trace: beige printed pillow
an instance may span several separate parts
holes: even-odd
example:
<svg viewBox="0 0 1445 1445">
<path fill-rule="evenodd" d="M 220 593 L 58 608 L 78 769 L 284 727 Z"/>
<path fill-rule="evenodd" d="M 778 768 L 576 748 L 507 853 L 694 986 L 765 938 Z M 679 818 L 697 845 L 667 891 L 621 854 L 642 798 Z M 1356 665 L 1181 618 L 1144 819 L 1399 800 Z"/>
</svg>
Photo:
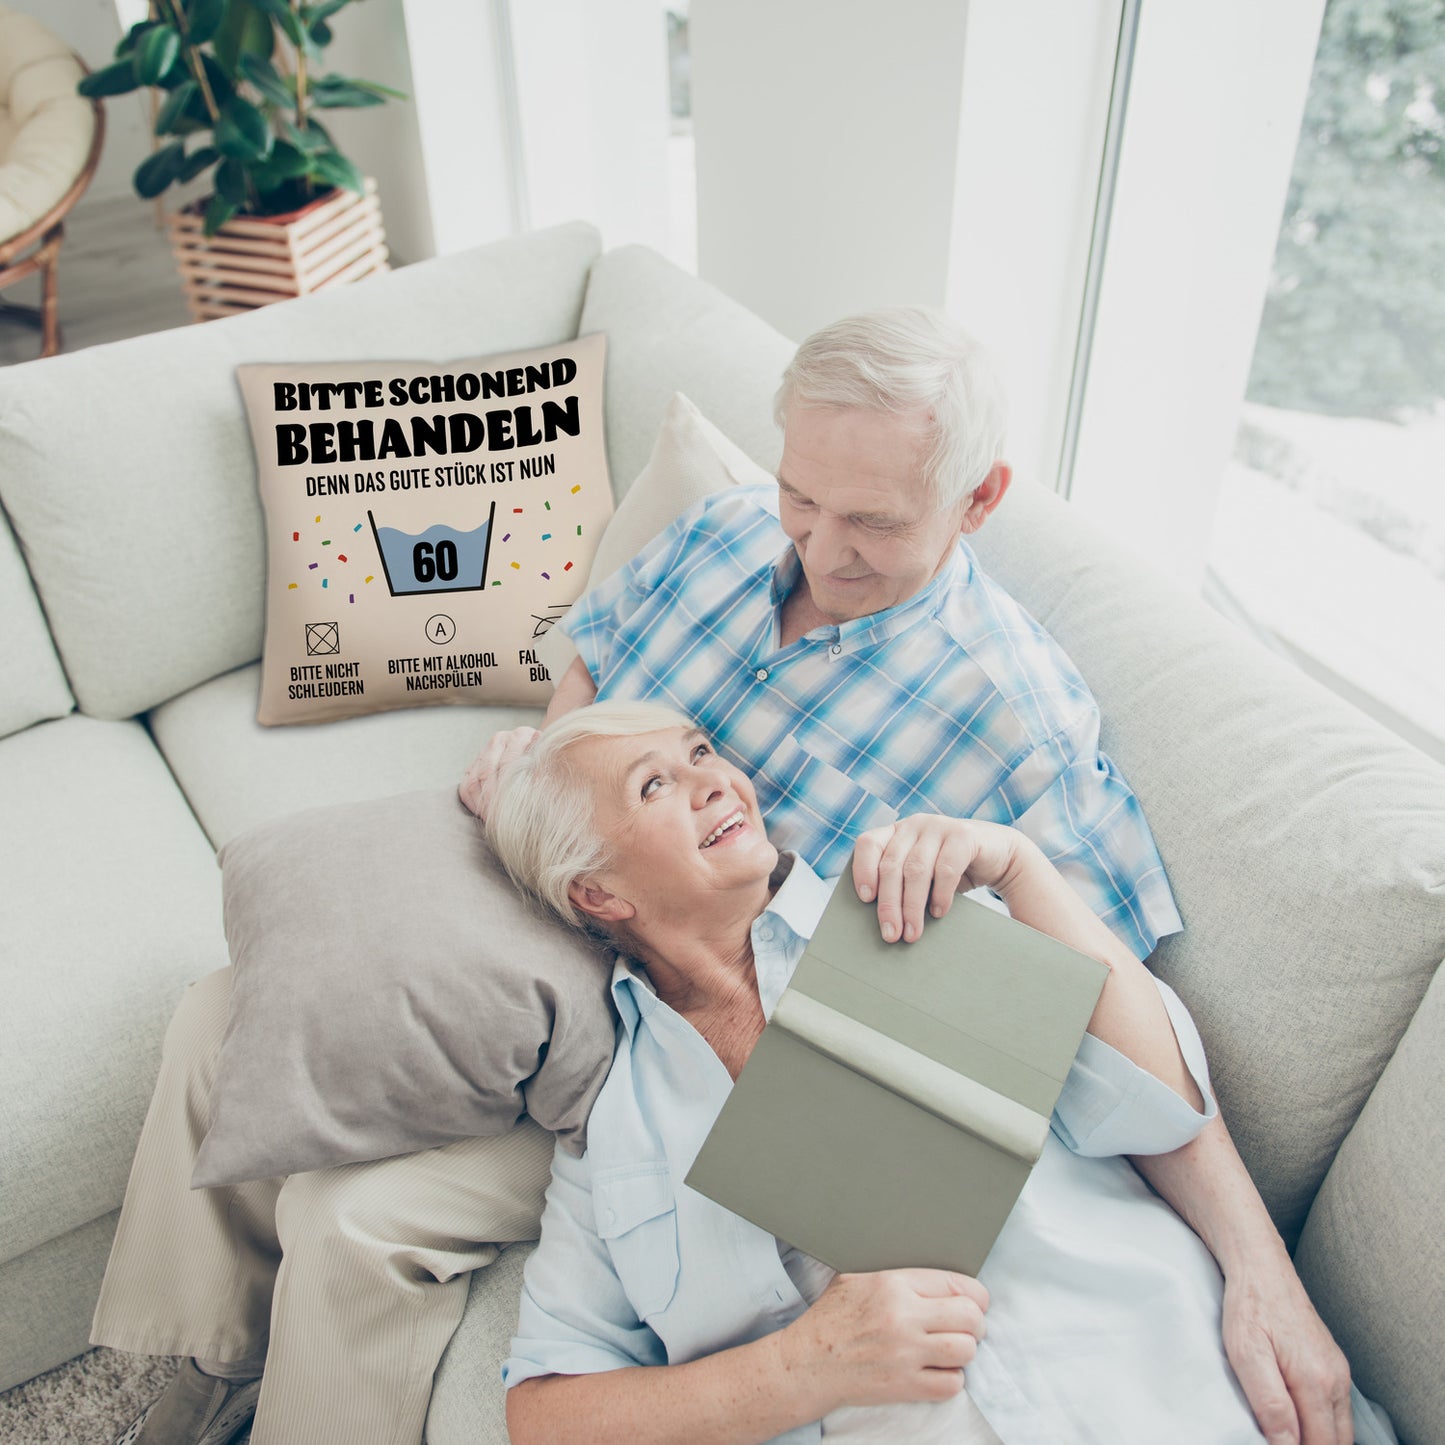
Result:
<svg viewBox="0 0 1445 1445">
<path fill-rule="evenodd" d="M 383 710 L 440 703 L 546 705 L 554 685 L 536 645 L 584 590 L 595 550 L 613 510 L 602 417 L 605 337 L 598 334 L 530 351 L 457 362 L 246 365 L 236 368 L 251 427 L 267 533 L 267 615 L 258 721 L 267 725 L 325 721 Z"/>
</svg>

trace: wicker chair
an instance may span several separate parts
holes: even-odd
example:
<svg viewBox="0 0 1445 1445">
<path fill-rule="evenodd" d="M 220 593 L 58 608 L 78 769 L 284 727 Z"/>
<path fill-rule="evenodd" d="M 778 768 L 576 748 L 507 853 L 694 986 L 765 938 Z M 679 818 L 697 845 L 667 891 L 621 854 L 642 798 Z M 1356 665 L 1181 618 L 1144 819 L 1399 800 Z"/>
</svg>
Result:
<svg viewBox="0 0 1445 1445">
<path fill-rule="evenodd" d="M 39 272 L 42 277 L 40 307 L 0 304 L 0 315 L 20 316 L 41 326 L 43 356 L 55 355 L 60 343 L 57 298 L 57 267 L 65 216 L 90 183 L 98 163 L 105 128 L 101 106 L 78 95 L 75 87 L 86 69 L 59 39 L 32 17 L 0 6 L 0 290 Z"/>
</svg>

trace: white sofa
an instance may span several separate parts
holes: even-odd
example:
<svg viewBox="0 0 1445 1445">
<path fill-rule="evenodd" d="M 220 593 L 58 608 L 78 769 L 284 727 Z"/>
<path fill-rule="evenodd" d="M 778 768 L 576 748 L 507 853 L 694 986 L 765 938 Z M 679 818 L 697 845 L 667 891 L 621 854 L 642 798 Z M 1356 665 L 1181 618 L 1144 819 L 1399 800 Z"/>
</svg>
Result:
<svg viewBox="0 0 1445 1445">
<path fill-rule="evenodd" d="M 243 361 L 465 357 L 608 332 L 608 457 L 619 496 L 642 467 L 671 392 L 681 389 L 757 460 L 771 467 L 780 451 L 769 402 L 791 344 L 743 309 L 640 247 L 600 255 L 597 234 L 577 224 L 410 268 L 354 287 L 251 314 L 0 371 L 0 774 L 0 1388 L 81 1352 L 167 1018 L 186 982 L 226 962 L 213 849 L 252 824 L 297 808 L 451 783 L 487 734 L 535 714 L 439 706 L 308 728 L 261 729 L 254 720 L 262 626 L 262 522 L 233 367 Z M 1024 480 L 977 539 L 981 561 L 1051 629 L 1090 681 L 1105 715 L 1104 741 L 1143 799 L 1187 925 L 1153 960 L 1196 1012 L 1226 1117 L 1315 1299 L 1349 1354 L 1362 1387 L 1388 1407 L 1407 1442 L 1445 1440 L 1444 981 L 1433 981 L 1445 950 L 1445 771 L 1298 676 L 1095 534 L 1066 505 Z M 523 1246 L 474 1279 L 468 1312 L 439 1373 L 428 1433 L 435 1443 L 504 1441 L 497 1369 L 512 1324 Z"/>
</svg>

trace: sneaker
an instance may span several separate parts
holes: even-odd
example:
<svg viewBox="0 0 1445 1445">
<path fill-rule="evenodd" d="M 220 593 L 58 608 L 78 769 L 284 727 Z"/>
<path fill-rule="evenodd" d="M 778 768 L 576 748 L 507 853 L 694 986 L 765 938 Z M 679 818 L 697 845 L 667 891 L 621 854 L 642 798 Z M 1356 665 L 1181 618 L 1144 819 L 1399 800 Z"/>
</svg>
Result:
<svg viewBox="0 0 1445 1445">
<path fill-rule="evenodd" d="M 251 1420 L 256 1410 L 261 1384 L 260 1379 L 238 1384 L 203 1374 L 191 1359 L 186 1359 L 168 1388 L 139 1414 L 117 1438 L 114 1445 L 228 1445 Z"/>
</svg>

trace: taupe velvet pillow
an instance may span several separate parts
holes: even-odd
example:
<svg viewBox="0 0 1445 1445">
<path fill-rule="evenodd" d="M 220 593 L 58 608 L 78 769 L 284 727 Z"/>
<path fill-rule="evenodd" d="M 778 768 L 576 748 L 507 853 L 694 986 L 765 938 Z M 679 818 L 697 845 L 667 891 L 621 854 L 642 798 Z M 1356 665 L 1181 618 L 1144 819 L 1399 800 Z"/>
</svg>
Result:
<svg viewBox="0 0 1445 1445">
<path fill-rule="evenodd" d="M 448 789 L 312 810 L 254 828 L 221 848 L 225 926 L 235 972 L 230 1019 L 211 1096 L 210 1124 L 192 1179 L 193 1187 L 219 1185 L 386 1157 L 510 1129 L 524 1111 L 580 1152 L 588 1112 L 611 1062 L 615 1022 L 609 995 L 611 956 L 574 931 L 525 905 L 456 795 Z"/>
</svg>

